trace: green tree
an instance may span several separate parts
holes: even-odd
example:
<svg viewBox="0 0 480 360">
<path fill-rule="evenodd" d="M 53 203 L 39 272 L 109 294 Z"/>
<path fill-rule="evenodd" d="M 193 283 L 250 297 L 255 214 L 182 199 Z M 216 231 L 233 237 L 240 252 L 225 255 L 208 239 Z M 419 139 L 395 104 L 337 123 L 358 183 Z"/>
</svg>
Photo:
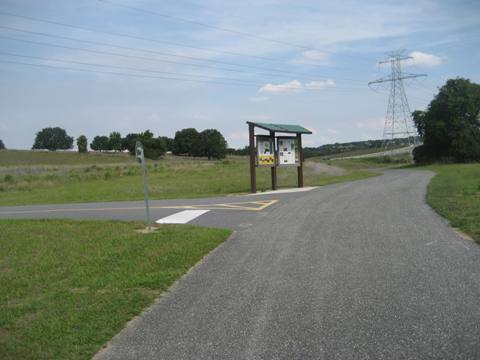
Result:
<svg viewBox="0 0 480 360">
<path fill-rule="evenodd" d="M 77 138 L 76 143 L 77 141 L 78 152 L 81 153 L 86 153 L 88 150 L 88 141 L 85 135 L 81 135 Z"/>
<path fill-rule="evenodd" d="M 0 138 L 0 150 L 6 149 L 6 148 L 2 140 Z"/>
<path fill-rule="evenodd" d="M 59 127 L 48 127 L 50 128 L 45 128 L 38 132 L 37 132 L 35 140 L 32 149 L 47 149 L 51 151 L 62 149 L 62 150 L 69 149 L 73 148 L 73 137 L 68 136 L 65 130 Z"/>
<path fill-rule="evenodd" d="M 174 141 L 174 139 L 166 136 L 162 136 L 161 138 L 165 143 L 167 152 L 168 151 L 173 151 Z"/>
<path fill-rule="evenodd" d="M 144 147 L 144 155 L 148 158 L 154 160 L 158 159 L 159 157 L 164 155 L 166 151 L 166 145 L 165 140 L 160 137 L 156 137 L 158 138 L 151 138 L 142 142 L 142 143 Z"/>
<path fill-rule="evenodd" d="M 136 141 L 140 141 L 144 148 L 144 153 L 145 157 L 152 159 L 157 159 L 161 156 L 165 154 L 166 150 L 166 144 L 164 140 L 160 137 L 154 138 L 154 134 L 149 130 L 144 131 L 146 132 L 140 133 L 133 133 L 127 134 L 125 138 L 123 138 L 121 144 L 123 150 L 128 150 L 130 154 L 135 155 L 135 147 Z"/>
<path fill-rule="evenodd" d="M 417 163 L 423 163 L 441 160 L 463 162 L 480 160 L 480 85 L 473 83 L 466 79 L 459 78 L 448 80 L 446 84 L 440 88 L 439 92 L 431 102 L 426 111 L 413 111 L 413 118 L 419 134 L 423 139 L 423 145 L 414 149 L 414 158 Z"/>
<path fill-rule="evenodd" d="M 197 130 L 193 128 L 187 128 L 176 132 L 174 139 L 173 147 L 172 152 L 176 155 L 193 155 L 199 152 L 195 150 L 194 146 L 198 141 L 199 134 Z"/>
<path fill-rule="evenodd" d="M 200 133 L 195 143 L 194 150 L 194 156 L 206 156 L 209 160 L 213 158 L 218 159 L 225 158 L 227 150 L 227 143 L 222 134 L 218 130 L 214 129 L 206 129 Z"/>
<path fill-rule="evenodd" d="M 113 132 L 111 132 L 109 136 L 109 150 L 120 151 L 122 148 L 122 138 L 120 133 L 115 131 Z"/>
<path fill-rule="evenodd" d="M 106 136 L 95 136 L 93 140 L 90 145 L 91 149 L 95 151 L 105 151 L 109 149 L 109 138 Z"/>
</svg>

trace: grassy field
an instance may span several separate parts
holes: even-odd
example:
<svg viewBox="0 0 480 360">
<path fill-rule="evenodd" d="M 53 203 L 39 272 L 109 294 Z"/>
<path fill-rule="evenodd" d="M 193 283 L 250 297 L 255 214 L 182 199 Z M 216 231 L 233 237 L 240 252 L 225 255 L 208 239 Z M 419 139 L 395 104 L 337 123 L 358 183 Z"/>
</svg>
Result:
<svg viewBox="0 0 480 360">
<path fill-rule="evenodd" d="M 124 154 L 90 154 L 13 151 L 1 151 L 0 174 L 0 205 L 44 204 L 128 200 L 139 200 L 143 198 L 143 191 L 140 169 L 132 157 Z M 249 166 L 247 157 L 233 156 L 223 160 L 213 161 L 183 157 L 167 156 L 161 160 L 148 162 L 148 173 L 149 191 L 152 199 L 162 199 L 204 197 L 249 192 Z M 305 163 L 305 186 L 315 186 L 360 179 L 376 175 L 367 169 L 373 162 L 365 162 L 358 166 L 343 166 L 348 162 L 340 162 L 319 168 L 318 159 L 312 158 Z M 278 182 L 280 187 L 296 187 L 296 168 L 280 168 L 278 172 Z M 259 191 L 268 190 L 270 186 L 270 168 L 259 168 L 257 174 L 257 187 Z M 28 154 L 32 154 L 35 161 L 29 158 Z"/>
<path fill-rule="evenodd" d="M 130 222 L 43 220 L 0 220 L 0 339 L 0 359 L 89 359 L 132 318 L 137 315 L 185 272 L 230 235 L 230 230 L 212 229 L 190 226 L 163 226 L 153 234 L 143 235 L 134 231 L 142 224 Z"/>
<path fill-rule="evenodd" d="M 340 153 L 323 156 L 326 158 L 334 159 L 348 157 L 377 153 L 381 153 L 384 151 L 384 147 L 377 147 L 375 148 L 370 148 L 366 149 L 356 150 Z M 392 150 L 407 147 L 404 145 L 394 145 L 389 147 L 390 150 Z"/>
<path fill-rule="evenodd" d="M 453 227 L 457 227 L 464 232 L 470 235 L 478 242 L 480 242 L 480 164 L 450 164 L 446 165 L 437 165 L 425 167 L 427 169 L 435 171 L 437 175 L 433 178 L 428 188 L 427 202 L 441 215 L 448 219 Z"/>
<path fill-rule="evenodd" d="M 70 165 L 74 164 L 81 165 L 104 164 L 109 164 L 130 162 L 134 162 L 134 159 L 127 153 L 97 153 L 93 152 L 81 154 L 77 152 L 69 151 L 60 151 L 56 152 L 40 151 L 18 150 L 2 150 L 0 153 L 0 166 L 11 166 L 46 165 Z"/>
</svg>

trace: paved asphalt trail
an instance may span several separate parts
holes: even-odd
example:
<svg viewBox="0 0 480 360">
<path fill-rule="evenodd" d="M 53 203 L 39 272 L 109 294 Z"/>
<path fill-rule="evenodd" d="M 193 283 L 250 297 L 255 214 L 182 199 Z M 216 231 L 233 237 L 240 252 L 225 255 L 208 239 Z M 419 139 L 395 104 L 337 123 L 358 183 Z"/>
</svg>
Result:
<svg viewBox="0 0 480 360">
<path fill-rule="evenodd" d="M 480 353 L 480 246 L 460 237 L 424 203 L 426 187 L 433 174 L 419 171 L 395 170 L 378 177 L 354 182 L 329 186 L 283 198 L 277 203 L 261 212 L 250 212 L 235 223 L 223 217 L 236 217 L 241 213 L 211 212 L 196 219 L 196 223 L 216 223 L 212 218 L 221 213 L 220 220 L 237 230 L 233 237 L 214 251 L 171 288 L 154 306 L 129 324 L 107 347 L 97 354 L 96 359 L 431 359 L 479 359 Z"/>
</svg>

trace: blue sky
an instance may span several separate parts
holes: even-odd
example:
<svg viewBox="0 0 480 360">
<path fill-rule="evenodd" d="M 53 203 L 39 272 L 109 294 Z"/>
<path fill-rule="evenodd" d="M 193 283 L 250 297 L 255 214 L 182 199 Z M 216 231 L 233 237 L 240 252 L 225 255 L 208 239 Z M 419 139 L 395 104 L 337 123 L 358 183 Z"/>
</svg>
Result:
<svg viewBox="0 0 480 360">
<path fill-rule="evenodd" d="M 8 148 L 31 148 L 36 131 L 48 126 L 62 126 L 73 137 L 84 133 L 89 139 L 116 130 L 124 134 L 149 129 L 158 135 L 173 136 L 176 130 L 187 127 L 220 129 L 231 147 L 243 147 L 247 142 L 246 121 L 256 121 L 300 124 L 312 129 L 314 134 L 305 138 L 307 147 L 336 142 L 381 138 L 388 94 L 386 88 L 373 92 L 367 85 L 368 81 L 388 75 L 388 68 L 376 65 L 388 51 L 402 49 L 415 59 L 405 64 L 404 71 L 429 74 L 426 80 L 407 82 L 406 89 L 411 109 L 424 109 L 439 86 L 451 77 L 465 77 L 480 83 L 480 1 L 352 1 L 248 0 L 241 1 L 201 0 L 158 1 L 146 0 L 112 0 L 114 4 L 99 0 L 52 1 L 0 0 L 0 137 Z M 141 11 L 123 7 L 118 4 L 147 10 Z M 49 23 L 44 20 L 61 23 L 68 26 Z"/>
</svg>

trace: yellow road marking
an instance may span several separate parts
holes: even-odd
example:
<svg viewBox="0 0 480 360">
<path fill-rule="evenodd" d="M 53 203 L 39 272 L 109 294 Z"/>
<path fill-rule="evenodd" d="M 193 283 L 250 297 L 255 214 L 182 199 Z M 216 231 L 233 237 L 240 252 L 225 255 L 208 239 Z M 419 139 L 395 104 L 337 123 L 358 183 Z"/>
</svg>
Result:
<svg viewBox="0 0 480 360">
<path fill-rule="evenodd" d="M 247 202 L 215 204 L 184 205 L 158 206 L 150 206 L 150 209 L 188 209 L 223 210 L 232 210 L 255 211 L 261 211 L 279 201 L 277 200 L 269 200 L 267 201 L 257 201 Z M 21 210 L 0 212 L 0 215 L 15 215 L 24 214 L 45 213 L 68 212 L 80 212 L 103 211 L 127 211 L 144 210 L 144 207 L 130 207 L 108 208 L 66 208 L 50 209 L 28 210 Z M 255 206 L 247 206 L 252 204 Z"/>
</svg>

